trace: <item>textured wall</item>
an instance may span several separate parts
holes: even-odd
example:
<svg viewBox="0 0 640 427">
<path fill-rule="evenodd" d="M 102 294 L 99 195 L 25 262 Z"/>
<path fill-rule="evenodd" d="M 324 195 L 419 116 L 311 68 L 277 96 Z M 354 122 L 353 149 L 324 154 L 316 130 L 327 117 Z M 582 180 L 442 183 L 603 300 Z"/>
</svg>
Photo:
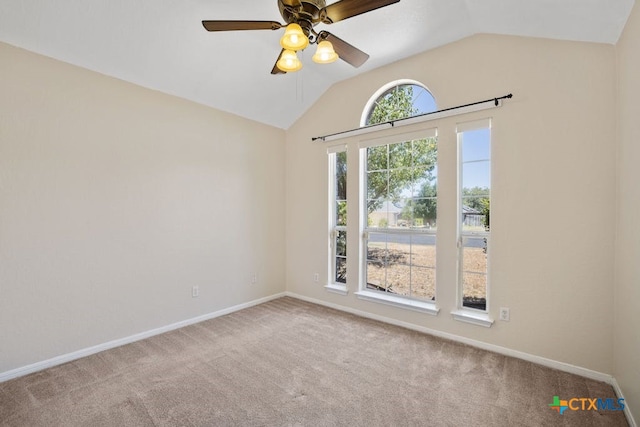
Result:
<svg viewBox="0 0 640 427">
<path fill-rule="evenodd" d="M 145 89 L 0 43 L 0 292 L 0 373 L 46 359 L 284 291 L 284 131 Z M 198 285 L 200 298 L 191 298 L 191 287 Z M 258 272 L 258 284 L 251 285 L 251 273 Z"/>
</svg>

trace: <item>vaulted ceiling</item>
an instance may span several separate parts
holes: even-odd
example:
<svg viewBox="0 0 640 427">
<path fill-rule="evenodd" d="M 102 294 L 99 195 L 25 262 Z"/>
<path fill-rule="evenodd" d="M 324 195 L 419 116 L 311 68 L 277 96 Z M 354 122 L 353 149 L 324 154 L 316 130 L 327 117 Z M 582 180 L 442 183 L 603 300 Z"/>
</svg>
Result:
<svg viewBox="0 0 640 427">
<path fill-rule="evenodd" d="M 330 25 L 318 25 L 371 55 L 369 61 L 357 69 L 342 61 L 320 66 L 311 61 L 312 48 L 302 52 L 303 69 L 299 72 L 273 76 L 270 72 L 280 51 L 279 40 L 283 30 L 212 33 L 203 29 L 201 20 L 270 20 L 282 22 L 276 0 L 54 0 L 0 0 L 0 41 L 149 88 L 184 98 L 284 129 L 288 128 L 334 83 L 409 56 L 479 33 L 504 34 L 614 44 L 618 40 L 635 0 L 402 0 L 398 3 Z"/>
</svg>

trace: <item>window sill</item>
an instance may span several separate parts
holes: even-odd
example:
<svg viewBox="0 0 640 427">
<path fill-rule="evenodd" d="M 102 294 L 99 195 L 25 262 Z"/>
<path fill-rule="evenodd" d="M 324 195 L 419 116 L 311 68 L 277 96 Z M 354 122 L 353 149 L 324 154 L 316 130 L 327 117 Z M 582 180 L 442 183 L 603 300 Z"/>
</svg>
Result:
<svg viewBox="0 0 640 427">
<path fill-rule="evenodd" d="M 489 328 L 495 322 L 490 317 L 488 313 L 476 313 L 472 311 L 463 309 L 459 309 L 451 312 L 455 320 L 459 321 L 473 324 Z"/>
<path fill-rule="evenodd" d="M 336 284 L 327 284 L 329 285 L 325 285 L 325 289 L 329 292 L 334 293 L 345 296 L 348 294 L 348 289 L 346 285 Z"/>
<path fill-rule="evenodd" d="M 359 299 L 393 306 L 429 314 L 432 315 L 438 315 L 439 309 L 435 303 L 426 301 L 419 301 L 377 292 L 369 291 L 360 291 L 355 293 Z"/>
</svg>

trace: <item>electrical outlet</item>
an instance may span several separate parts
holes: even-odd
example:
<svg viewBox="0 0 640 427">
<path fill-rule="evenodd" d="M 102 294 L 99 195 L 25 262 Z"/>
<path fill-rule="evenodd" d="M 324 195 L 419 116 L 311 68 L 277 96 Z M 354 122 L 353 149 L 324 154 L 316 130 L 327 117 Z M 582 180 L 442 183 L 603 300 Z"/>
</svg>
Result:
<svg viewBox="0 0 640 427">
<path fill-rule="evenodd" d="M 317 283 L 319 282 L 319 273 L 314 273 L 313 277 L 313 281 Z"/>
<path fill-rule="evenodd" d="M 500 310 L 499 317 L 500 315 L 500 320 L 505 321 L 509 321 L 510 319 L 510 309 L 505 307 L 501 307 Z"/>
<path fill-rule="evenodd" d="M 192 289 L 192 297 L 195 298 L 199 296 L 199 287 L 197 286 L 193 286 Z"/>
<path fill-rule="evenodd" d="M 258 277 L 257 273 L 254 272 L 251 277 L 251 284 L 256 284 L 258 281 Z"/>
</svg>

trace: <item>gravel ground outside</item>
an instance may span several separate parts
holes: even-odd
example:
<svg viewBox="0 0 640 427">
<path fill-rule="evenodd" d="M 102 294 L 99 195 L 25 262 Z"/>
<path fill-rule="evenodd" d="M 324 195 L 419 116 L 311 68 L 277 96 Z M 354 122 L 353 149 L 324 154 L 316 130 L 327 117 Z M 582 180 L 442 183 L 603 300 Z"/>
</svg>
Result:
<svg viewBox="0 0 640 427">
<path fill-rule="evenodd" d="M 431 300 L 435 298 L 435 272 L 436 250 L 434 245 L 415 245 L 392 243 L 387 243 L 385 252 L 385 243 L 370 243 L 368 250 L 367 283 L 380 290 L 386 290 L 401 295 L 410 296 L 421 299 Z M 482 248 L 465 248 L 464 255 L 464 273 L 463 294 L 465 298 L 486 298 L 486 273 L 487 257 Z"/>
</svg>

